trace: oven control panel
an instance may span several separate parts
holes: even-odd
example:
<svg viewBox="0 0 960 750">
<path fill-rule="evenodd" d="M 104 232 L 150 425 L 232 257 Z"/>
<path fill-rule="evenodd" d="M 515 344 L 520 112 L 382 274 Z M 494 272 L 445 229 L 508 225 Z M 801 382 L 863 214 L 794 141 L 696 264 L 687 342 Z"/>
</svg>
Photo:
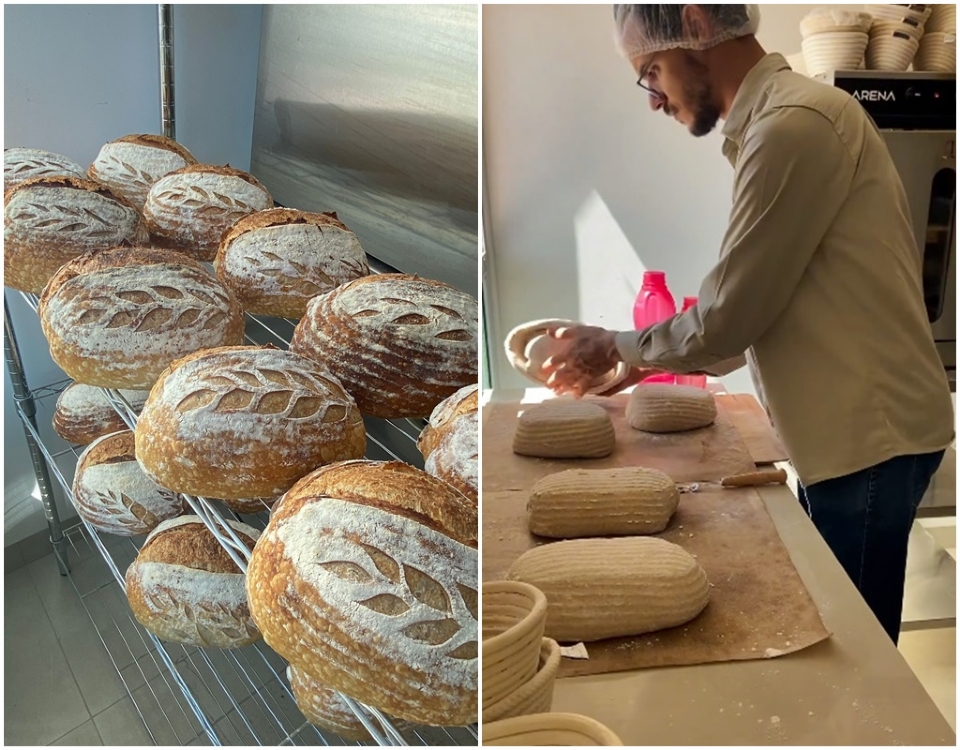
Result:
<svg viewBox="0 0 960 750">
<path fill-rule="evenodd" d="M 857 71 L 836 71 L 824 79 L 829 83 L 847 92 L 857 99 L 881 129 L 924 130 L 956 130 L 956 85 L 955 74 L 920 72 Z"/>
</svg>

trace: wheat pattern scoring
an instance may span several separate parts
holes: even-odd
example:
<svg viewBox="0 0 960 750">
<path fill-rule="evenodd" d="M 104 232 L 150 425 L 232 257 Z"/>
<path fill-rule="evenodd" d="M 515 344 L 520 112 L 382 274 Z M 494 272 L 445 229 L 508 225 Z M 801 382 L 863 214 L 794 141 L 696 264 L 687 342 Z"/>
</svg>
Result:
<svg viewBox="0 0 960 750">
<path fill-rule="evenodd" d="M 320 415 L 324 423 L 344 421 L 350 412 L 348 399 L 342 397 L 343 391 L 333 383 L 301 371 L 250 367 L 246 370 L 237 369 L 221 370 L 214 374 L 201 374 L 193 381 L 198 387 L 177 403 L 176 410 L 182 414 L 202 408 L 219 413 L 248 412 L 254 414 L 275 414 L 291 419 L 306 419 Z"/>
<path fill-rule="evenodd" d="M 74 322 L 78 325 L 103 324 L 104 319 L 109 318 L 103 326 L 108 329 L 117 328 L 132 328 L 135 332 L 152 331 L 156 332 L 181 331 L 197 324 L 201 318 L 205 318 L 197 330 L 212 330 L 218 328 L 228 316 L 229 302 L 225 295 L 215 290 L 191 288 L 185 283 L 178 288 L 163 285 L 145 286 L 134 289 L 125 289 L 109 295 L 101 295 L 91 298 L 90 305 L 78 311 L 79 315 Z"/>
<path fill-rule="evenodd" d="M 365 288 L 362 293 L 355 295 L 343 294 L 337 300 L 348 314 L 355 318 L 387 318 L 393 325 L 410 326 L 425 326 L 423 331 L 417 336 L 432 336 L 439 339 L 454 341 L 473 342 L 477 336 L 478 316 L 476 312 L 452 307 L 460 301 L 454 299 L 452 294 L 444 293 L 432 295 L 438 297 L 436 301 L 415 300 L 397 297 L 384 297 L 374 300 Z"/>
<path fill-rule="evenodd" d="M 70 233 L 98 239 L 120 235 L 123 230 L 119 225 L 123 220 L 122 216 L 115 217 L 115 221 L 104 217 L 87 207 L 72 207 L 64 205 L 45 205 L 29 202 L 8 217 L 13 220 L 22 223 L 28 229 L 54 232 L 60 235 Z"/>
<path fill-rule="evenodd" d="M 156 181 L 155 177 L 143 170 L 139 169 L 115 156 L 109 156 L 109 160 L 118 173 L 112 174 L 110 178 L 118 181 L 123 180 L 140 185 L 144 185 L 148 187 Z"/>
<path fill-rule="evenodd" d="M 114 517 L 109 520 L 130 531 L 136 531 L 141 530 L 145 527 L 150 529 L 158 525 L 159 519 L 140 504 L 133 501 L 125 494 L 112 491 L 97 493 L 96 499 L 100 501 L 100 507 L 109 515 Z"/>
<path fill-rule="evenodd" d="M 197 208 L 196 214 L 232 213 L 247 213 L 255 211 L 255 207 L 243 201 L 212 190 L 202 188 L 198 186 L 188 186 L 182 189 L 171 189 L 159 193 L 154 197 L 157 202 L 169 204 L 173 208 Z"/>
<path fill-rule="evenodd" d="M 157 613 L 163 613 L 167 625 L 172 627 L 183 637 L 189 639 L 197 638 L 204 643 L 214 643 L 221 642 L 224 635 L 231 639 L 241 640 L 257 636 L 259 632 L 248 617 L 240 617 L 225 604 L 221 603 L 197 602 L 189 603 L 166 592 L 155 592 L 143 591 L 143 595 Z M 185 627 L 188 623 L 194 626 L 196 632 L 192 632 Z"/>
<path fill-rule="evenodd" d="M 361 262 L 346 258 L 339 258 L 335 260 L 341 267 L 342 272 L 336 280 L 319 268 L 309 268 L 304 264 L 269 251 L 261 249 L 244 256 L 244 260 L 253 267 L 257 273 L 272 279 L 283 288 L 292 288 L 302 293 L 312 296 L 339 286 L 344 280 L 366 275 L 368 271 Z M 320 286 L 318 281 L 325 286 Z"/>
</svg>

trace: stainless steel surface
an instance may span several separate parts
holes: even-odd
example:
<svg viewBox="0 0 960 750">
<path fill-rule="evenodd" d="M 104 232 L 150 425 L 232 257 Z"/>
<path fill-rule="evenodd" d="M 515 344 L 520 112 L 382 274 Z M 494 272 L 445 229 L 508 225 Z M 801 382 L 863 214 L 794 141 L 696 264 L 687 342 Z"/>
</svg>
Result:
<svg viewBox="0 0 960 750">
<path fill-rule="evenodd" d="M 161 119 L 162 134 L 170 138 L 176 139 L 174 81 L 174 47 L 173 4 L 158 4 L 160 71 Z"/>
<path fill-rule="evenodd" d="M 267 186 L 279 204 L 309 210 L 333 210 L 358 236 L 366 252 L 402 271 L 444 281 L 477 296 L 478 158 L 478 10 L 477 5 L 264 5 L 251 170 Z"/>
</svg>

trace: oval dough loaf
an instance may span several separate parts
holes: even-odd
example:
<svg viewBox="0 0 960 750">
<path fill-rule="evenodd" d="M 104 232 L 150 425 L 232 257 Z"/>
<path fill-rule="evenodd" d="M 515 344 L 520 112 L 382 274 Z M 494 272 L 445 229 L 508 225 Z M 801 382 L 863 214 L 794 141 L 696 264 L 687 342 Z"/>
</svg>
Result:
<svg viewBox="0 0 960 750">
<path fill-rule="evenodd" d="M 200 349 L 242 343 L 244 326 L 243 311 L 230 292 L 196 262 L 177 252 L 148 248 L 117 247 L 84 255 L 61 268 L 44 290 L 38 311 L 54 362 L 78 382 L 110 388 L 149 389 L 161 373 L 173 360 Z"/>
<path fill-rule="evenodd" d="M 75 504 L 80 515 L 99 531 L 122 536 L 135 536 L 149 533 L 163 521 L 182 515 L 186 511 L 183 500 L 165 488 L 160 487 L 143 473 L 136 460 L 133 431 L 125 430 L 99 438 L 82 453 L 78 462 L 72 488 Z"/>
<path fill-rule="evenodd" d="M 438 405 L 434 410 L 418 441 L 418 447 L 425 460 L 425 470 L 430 474 L 444 480 L 458 489 L 476 504 L 478 500 L 478 461 L 479 457 L 478 434 L 478 385 L 474 384 L 461 389 Z"/>
<path fill-rule="evenodd" d="M 83 169 L 80 165 L 66 157 L 44 150 L 19 147 L 4 149 L 4 192 L 26 180 L 35 178 L 70 177 L 85 179 L 86 175 Z"/>
<path fill-rule="evenodd" d="M 366 256 L 355 234 L 338 220 L 335 213 L 312 213 L 280 208 L 257 212 L 241 219 L 223 235 L 217 255 L 217 277 L 235 292 L 242 306 L 251 313 L 299 319 L 304 315 L 308 301 L 313 297 L 333 290 L 338 286 L 370 274 Z"/>
<path fill-rule="evenodd" d="M 150 189 L 143 207 L 145 221 L 151 233 L 164 239 L 192 257 L 205 261 L 214 260 L 223 233 L 241 218 L 249 214 L 272 207 L 273 200 L 266 188 L 250 174 L 230 167 L 205 164 L 194 164 L 177 170 L 161 178 Z"/>
<path fill-rule="evenodd" d="M 88 171 L 90 178 L 104 184 L 142 211 L 148 193 L 153 184 L 167 174 L 197 162 L 189 151 L 174 140 L 165 136 L 148 134 L 135 134 L 125 136 L 104 145 Z"/>
<path fill-rule="evenodd" d="M 709 598 L 709 584 L 702 568 L 692 556 L 676 544 L 652 537 L 606 539 L 578 539 L 547 544 L 528 551 L 519 557 L 510 568 L 508 579 L 522 581 L 537 587 L 546 595 L 548 604 L 545 635 L 559 641 L 593 641 L 622 636 L 637 635 L 686 623 L 698 615 L 707 605 Z"/>
<path fill-rule="evenodd" d="M 65 440 L 77 445 L 86 445 L 103 436 L 126 429 L 127 425 L 115 410 L 99 387 L 73 383 L 66 388 L 59 396 L 54 410 L 53 427 L 56 433 Z M 120 390 L 120 394 L 138 414 L 149 395 L 147 390 Z"/>
<path fill-rule="evenodd" d="M 314 362 L 293 353 L 269 347 L 224 347 L 201 351 L 176 361 L 160 376 L 143 409 L 136 430 L 137 457 L 147 474 L 163 485 L 178 492 L 212 498 L 241 499 L 278 496 L 319 465 L 363 456 L 366 444 L 365 426 L 354 402 L 337 381 Z"/>
<path fill-rule="evenodd" d="M 609 455 L 614 451 L 616 439 L 612 421 L 606 411 L 599 405 L 562 397 L 524 408 L 519 418 L 513 441 L 513 452 L 522 455 L 547 458 L 597 458 Z"/>
<path fill-rule="evenodd" d="M 191 514 L 163 522 L 148 537 L 135 560 L 127 569 L 125 579 L 128 601 L 138 622 L 161 639 L 202 647 L 235 648 L 255 642 L 261 637 L 250 615 L 242 572 L 199 518 Z M 227 521 L 241 539 L 252 550 L 259 534 L 256 529 L 235 521 Z"/>
<path fill-rule="evenodd" d="M 9 287 L 38 294 L 62 265 L 88 251 L 112 247 L 122 243 L 143 244 L 149 239 L 146 228 L 139 212 L 104 186 L 90 180 L 68 177 L 40 177 L 22 182 L 4 194 L 4 284 Z"/>
<path fill-rule="evenodd" d="M 626 409 L 626 418 L 632 428 L 653 433 L 668 433 L 696 429 L 712 425 L 717 415 L 716 404 L 711 393 L 699 387 L 670 384 L 654 384 L 639 384 L 630 395 Z"/>
<path fill-rule="evenodd" d="M 444 399 L 463 387 L 477 382 L 478 308 L 476 299 L 444 283 L 401 274 L 377 274 L 356 280 L 311 300 L 293 336 L 291 350 L 320 361 L 337 376 L 355 399 L 363 414 L 383 418 L 426 417 Z"/>
<path fill-rule="evenodd" d="M 295 667 L 303 669 L 328 686 L 405 720 L 432 725 L 461 725 L 477 721 L 478 660 L 477 511 L 463 495 L 436 478 L 400 462 L 350 461 L 321 468 L 298 482 L 277 505 L 249 563 L 247 582 L 252 614 L 268 645 Z"/>
<path fill-rule="evenodd" d="M 664 472 L 646 468 L 618 468 L 599 470 L 574 469 L 552 474 L 534 483 L 527 507 L 530 532 L 554 538 L 654 534 L 666 528 L 679 503 L 679 492 L 674 482 Z"/>
</svg>

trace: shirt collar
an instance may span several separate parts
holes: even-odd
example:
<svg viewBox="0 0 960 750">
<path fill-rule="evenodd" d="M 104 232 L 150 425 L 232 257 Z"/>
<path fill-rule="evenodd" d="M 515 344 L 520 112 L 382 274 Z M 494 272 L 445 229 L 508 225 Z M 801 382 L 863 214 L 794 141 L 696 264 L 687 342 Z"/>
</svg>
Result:
<svg viewBox="0 0 960 750">
<path fill-rule="evenodd" d="M 781 54 L 773 53 L 764 56 L 745 76 L 736 94 L 721 131 L 724 137 L 737 143 L 741 141 L 744 132 L 751 121 L 754 109 L 763 87 L 767 80 L 776 73 L 789 68 L 789 64 Z"/>
</svg>

